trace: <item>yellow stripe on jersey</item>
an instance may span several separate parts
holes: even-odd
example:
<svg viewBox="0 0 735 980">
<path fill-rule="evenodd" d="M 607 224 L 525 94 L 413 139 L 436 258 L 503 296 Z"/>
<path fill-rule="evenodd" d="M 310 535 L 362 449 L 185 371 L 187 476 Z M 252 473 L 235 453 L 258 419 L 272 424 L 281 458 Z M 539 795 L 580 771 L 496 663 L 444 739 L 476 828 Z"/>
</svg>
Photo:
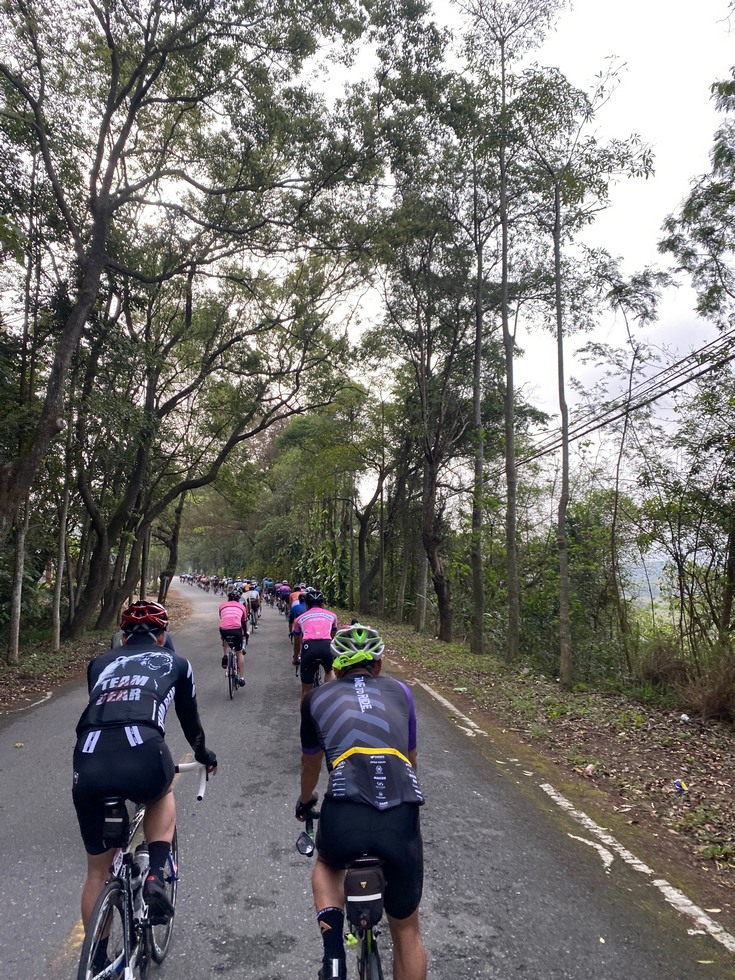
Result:
<svg viewBox="0 0 735 980">
<path fill-rule="evenodd" d="M 390 747 L 381 749 L 357 746 L 348 750 L 334 760 L 332 764 L 332 769 L 349 757 L 354 754 L 377 755 L 383 755 L 388 754 L 397 756 L 411 766 L 410 760 L 398 750 Z"/>
</svg>

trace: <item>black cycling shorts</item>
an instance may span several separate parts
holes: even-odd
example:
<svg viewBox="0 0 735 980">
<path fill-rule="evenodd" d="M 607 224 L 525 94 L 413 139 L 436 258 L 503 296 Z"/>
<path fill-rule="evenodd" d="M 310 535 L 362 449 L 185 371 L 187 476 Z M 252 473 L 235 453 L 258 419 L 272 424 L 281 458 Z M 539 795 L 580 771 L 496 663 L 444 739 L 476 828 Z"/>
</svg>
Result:
<svg viewBox="0 0 735 980">
<path fill-rule="evenodd" d="M 319 857 L 331 868 L 343 868 L 351 861 L 367 853 L 383 860 L 386 883 L 385 898 L 385 912 L 395 919 L 406 919 L 419 907 L 423 889 L 423 847 L 420 829 L 419 806 L 407 803 L 382 811 L 365 804 L 327 798 L 322 803 L 316 841 Z"/>
<path fill-rule="evenodd" d="M 242 629 L 226 629 L 220 628 L 220 634 L 223 641 L 227 642 L 231 649 L 237 652 L 241 650 L 245 652 L 244 634 Z"/>
<path fill-rule="evenodd" d="M 301 662 L 300 669 L 300 678 L 302 683 L 309 685 L 313 684 L 318 662 L 323 665 L 325 673 L 333 670 L 334 655 L 331 650 L 331 640 L 311 640 L 302 642 L 300 653 Z"/>
<path fill-rule="evenodd" d="M 172 782 L 175 768 L 170 751 L 158 730 L 145 726 L 132 725 L 125 728 L 116 728 L 86 733 L 79 738 L 74 750 L 72 795 L 85 848 L 90 855 L 101 854 L 107 849 L 103 843 L 104 797 L 119 796 L 136 803 L 147 804 L 155 802 L 165 794 Z"/>
</svg>

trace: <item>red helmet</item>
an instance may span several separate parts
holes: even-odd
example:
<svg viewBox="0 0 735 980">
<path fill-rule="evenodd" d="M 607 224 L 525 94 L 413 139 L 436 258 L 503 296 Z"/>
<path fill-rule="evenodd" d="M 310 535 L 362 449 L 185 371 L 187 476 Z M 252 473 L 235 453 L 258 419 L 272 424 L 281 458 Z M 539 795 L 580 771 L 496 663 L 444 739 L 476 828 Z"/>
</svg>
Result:
<svg viewBox="0 0 735 980">
<path fill-rule="evenodd" d="M 166 629 L 169 624 L 169 617 L 165 608 L 160 603 L 144 600 L 137 600 L 124 610 L 121 619 L 121 629 L 128 633 L 138 633 L 155 632 Z"/>
</svg>

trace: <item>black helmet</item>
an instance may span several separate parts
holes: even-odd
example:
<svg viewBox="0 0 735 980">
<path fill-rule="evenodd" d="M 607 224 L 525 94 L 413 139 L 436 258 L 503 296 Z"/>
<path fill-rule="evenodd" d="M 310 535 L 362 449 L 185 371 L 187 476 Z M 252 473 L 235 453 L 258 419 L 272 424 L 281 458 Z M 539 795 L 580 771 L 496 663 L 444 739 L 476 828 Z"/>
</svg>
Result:
<svg viewBox="0 0 735 980">
<path fill-rule="evenodd" d="M 228 593 L 228 601 L 239 601 L 240 595 L 241 594 L 234 590 L 229 592 Z"/>
</svg>

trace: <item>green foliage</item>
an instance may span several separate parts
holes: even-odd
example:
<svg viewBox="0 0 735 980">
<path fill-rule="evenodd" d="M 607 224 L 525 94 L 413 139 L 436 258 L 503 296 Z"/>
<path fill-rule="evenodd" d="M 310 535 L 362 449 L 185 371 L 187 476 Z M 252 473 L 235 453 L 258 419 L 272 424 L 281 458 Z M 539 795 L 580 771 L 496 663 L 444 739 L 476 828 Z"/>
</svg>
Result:
<svg viewBox="0 0 735 980">
<path fill-rule="evenodd" d="M 27 639 L 32 630 L 48 622 L 50 617 L 50 606 L 51 594 L 50 589 L 39 581 L 44 565 L 40 555 L 30 554 L 25 562 L 21 603 L 21 627 L 23 637 Z M 10 547 L 0 550 L 0 636 L 8 638 L 11 619 L 11 605 L 15 571 L 14 553 Z"/>
</svg>

